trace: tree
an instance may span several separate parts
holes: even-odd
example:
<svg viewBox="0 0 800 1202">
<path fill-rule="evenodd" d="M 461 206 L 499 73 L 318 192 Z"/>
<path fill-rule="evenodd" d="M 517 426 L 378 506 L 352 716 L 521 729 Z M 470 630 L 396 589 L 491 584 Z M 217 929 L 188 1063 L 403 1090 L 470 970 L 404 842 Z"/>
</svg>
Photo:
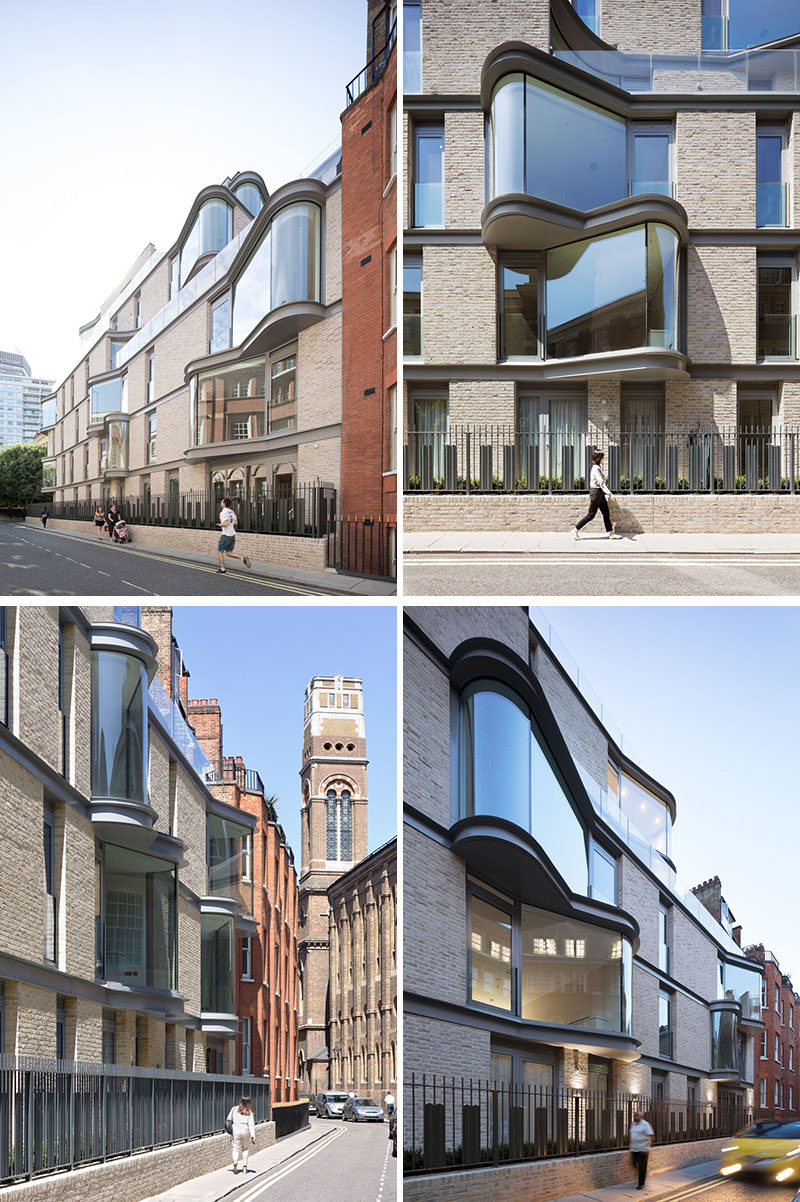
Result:
<svg viewBox="0 0 800 1202">
<path fill-rule="evenodd" d="M 42 481 L 42 462 L 47 447 L 30 444 L 15 444 L 0 451 L 0 499 L 3 504 L 10 506 L 24 506 L 34 501 L 41 495 Z"/>
</svg>

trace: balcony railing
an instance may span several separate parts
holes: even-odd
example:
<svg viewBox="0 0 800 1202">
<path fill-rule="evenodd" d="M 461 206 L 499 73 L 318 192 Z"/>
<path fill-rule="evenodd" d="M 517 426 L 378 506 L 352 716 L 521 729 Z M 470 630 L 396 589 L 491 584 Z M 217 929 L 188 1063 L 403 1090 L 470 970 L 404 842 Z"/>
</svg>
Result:
<svg viewBox="0 0 800 1202">
<path fill-rule="evenodd" d="M 409 1175 L 544 1159 L 554 1156 L 576 1156 L 627 1148 L 634 1112 L 641 1111 L 653 1127 L 656 1146 L 728 1136 L 766 1112 L 743 1107 L 657 1100 L 641 1095 L 505 1084 L 462 1078 L 412 1074 L 404 1089 L 404 1172 Z"/>
<path fill-rule="evenodd" d="M 247 769 L 242 766 L 230 766 L 226 765 L 222 773 L 214 772 L 206 778 L 209 784 L 220 783 L 238 783 L 240 787 L 249 792 L 264 794 L 264 785 L 259 773 L 255 770 Z"/>
<path fill-rule="evenodd" d="M 729 52 L 713 51 L 683 54 L 641 54 L 610 51 L 556 50 L 553 55 L 557 60 L 602 79 L 628 92 L 677 93 L 719 93 L 752 92 L 797 93 L 800 89 L 800 52 L 793 50 L 757 50 Z"/>
<path fill-rule="evenodd" d="M 169 734 L 201 779 L 206 780 L 213 772 L 213 767 L 176 703 L 171 698 L 157 676 L 154 676 L 149 688 L 150 701 L 160 716 Z"/>
<path fill-rule="evenodd" d="M 794 315 L 779 313 L 758 313 L 757 358 L 796 358 L 796 321 Z"/>
<path fill-rule="evenodd" d="M 662 1058 L 673 1059 L 673 1031 L 666 1029 L 659 1029 L 659 1054 Z"/>
<path fill-rule="evenodd" d="M 52 963 L 56 961 L 57 955 L 57 897 L 53 895 L 44 893 L 44 959 Z"/>
<path fill-rule="evenodd" d="M 267 1078 L 240 1077 L 45 1059 L 39 1057 L 0 1055 L 0 1184 L 7 1184 L 174 1144 L 223 1132 L 227 1114 L 244 1092 L 251 1097 L 257 1124 L 270 1119 L 270 1084 Z"/>
<path fill-rule="evenodd" d="M 386 44 L 346 86 L 346 108 L 350 106 L 381 78 L 384 73 L 392 50 L 396 42 L 397 30 L 396 19 L 392 25 L 387 38 Z"/>
<path fill-rule="evenodd" d="M 788 188 L 786 184 L 777 182 L 757 183 L 756 188 L 756 227 L 785 227 L 787 223 L 788 201 Z"/>
<path fill-rule="evenodd" d="M 504 425 L 453 424 L 445 431 L 410 431 L 404 452 L 404 486 L 407 491 L 451 493 L 526 493 L 555 494 L 587 492 L 593 451 L 603 451 L 609 489 L 616 494 L 651 493 L 723 493 L 768 492 L 800 493 L 800 427 L 748 428 L 744 427 L 678 428 L 650 432 L 594 428 L 537 430 L 532 431 Z"/>
</svg>

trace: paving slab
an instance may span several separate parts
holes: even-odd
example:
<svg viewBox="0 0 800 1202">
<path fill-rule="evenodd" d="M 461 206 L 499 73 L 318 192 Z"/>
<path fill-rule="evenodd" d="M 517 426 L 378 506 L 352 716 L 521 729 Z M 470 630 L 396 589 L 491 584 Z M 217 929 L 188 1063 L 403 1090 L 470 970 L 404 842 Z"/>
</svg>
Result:
<svg viewBox="0 0 800 1202">
<path fill-rule="evenodd" d="M 618 539 L 610 539 L 601 532 L 585 534 L 577 541 L 571 532 L 558 531 L 538 532 L 515 531 L 430 531 L 425 533 L 413 532 L 404 535 L 404 552 L 409 555 L 474 553 L 536 555 L 543 554 L 588 555 L 601 553 L 622 556 L 631 554 L 684 555 L 710 556 L 719 555 L 761 555 L 800 556 L 800 534 L 786 533 L 683 533 L 677 534 L 654 532 L 623 534 Z"/>
<path fill-rule="evenodd" d="M 621 1185 L 592 1189 L 584 1192 L 559 1199 L 558 1202 L 626 1202 L 630 1199 L 667 1199 L 671 1195 L 686 1188 L 717 1176 L 719 1171 L 718 1161 L 714 1160 L 683 1168 L 651 1173 L 647 1179 L 644 1190 L 637 1190 L 635 1181 Z"/>
</svg>

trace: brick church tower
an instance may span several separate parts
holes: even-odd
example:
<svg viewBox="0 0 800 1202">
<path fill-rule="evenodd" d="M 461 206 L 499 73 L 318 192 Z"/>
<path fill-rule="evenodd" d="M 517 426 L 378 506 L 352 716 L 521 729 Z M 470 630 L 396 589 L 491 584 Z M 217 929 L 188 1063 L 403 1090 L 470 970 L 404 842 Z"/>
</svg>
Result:
<svg viewBox="0 0 800 1202">
<path fill-rule="evenodd" d="M 299 882 L 299 934 L 300 990 L 299 1044 L 301 1088 L 313 1094 L 328 1087 L 329 1050 L 327 1046 L 329 959 L 328 887 L 367 855 L 367 768 L 362 679 L 339 676 L 313 678 L 306 687 L 301 778 L 301 870 Z"/>
</svg>

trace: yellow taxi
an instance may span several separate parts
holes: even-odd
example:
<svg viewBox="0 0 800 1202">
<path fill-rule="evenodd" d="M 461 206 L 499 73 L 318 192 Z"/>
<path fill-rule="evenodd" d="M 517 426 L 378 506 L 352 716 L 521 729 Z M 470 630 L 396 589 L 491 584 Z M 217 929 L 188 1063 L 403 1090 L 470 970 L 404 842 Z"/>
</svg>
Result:
<svg viewBox="0 0 800 1202">
<path fill-rule="evenodd" d="M 777 1120 L 760 1120 L 732 1138 L 721 1150 L 720 1174 L 727 1177 L 757 1176 L 763 1180 L 789 1184 L 800 1183 L 800 1122 L 781 1123 Z"/>
</svg>

